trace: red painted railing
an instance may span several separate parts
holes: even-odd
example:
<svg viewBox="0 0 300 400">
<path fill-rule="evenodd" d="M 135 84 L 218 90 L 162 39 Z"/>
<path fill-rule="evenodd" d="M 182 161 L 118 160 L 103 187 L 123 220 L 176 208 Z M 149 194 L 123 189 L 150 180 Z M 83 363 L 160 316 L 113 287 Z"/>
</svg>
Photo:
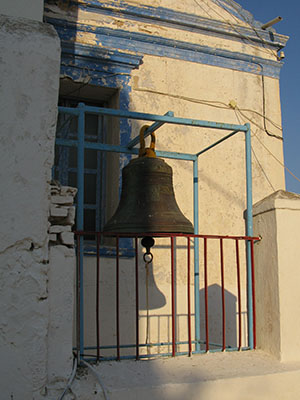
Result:
<svg viewBox="0 0 300 400">
<path fill-rule="evenodd" d="M 142 292 L 140 278 L 140 257 L 144 251 L 139 245 L 139 238 L 147 235 L 119 234 L 111 240 L 115 241 L 115 247 L 107 254 L 102 255 L 101 240 L 105 234 L 98 232 L 75 232 L 77 247 L 77 259 L 76 347 L 81 358 L 100 360 L 131 358 L 139 359 L 159 355 L 176 355 L 218 351 L 228 351 L 255 348 L 256 339 L 255 318 L 254 251 L 254 243 L 260 239 L 256 237 L 233 236 L 166 234 L 151 235 L 157 238 L 169 238 L 169 242 L 170 260 L 170 312 L 167 316 L 171 321 L 171 340 L 148 343 L 141 342 L 140 318 L 140 296 Z M 124 237 L 133 239 L 133 257 L 125 259 L 131 266 L 133 279 L 134 303 L 128 312 L 134 316 L 134 343 L 124 343 L 121 336 L 130 324 L 123 315 L 120 293 L 126 283 L 122 277 L 121 266 L 123 259 L 119 241 Z M 186 251 L 185 263 L 186 271 L 186 327 L 182 330 L 186 331 L 186 340 L 177 340 L 178 314 L 176 309 L 178 284 L 176 278 L 176 247 L 178 238 L 186 238 L 186 245 L 180 245 L 180 250 Z M 191 241 L 199 240 L 199 258 L 200 270 L 195 274 L 202 273 L 201 288 L 191 291 L 194 283 L 192 267 L 195 262 L 192 256 Z M 216 298 L 209 295 L 211 289 L 220 296 L 220 306 L 216 313 L 209 310 L 212 303 L 217 303 Z M 110 264 L 108 271 L 114 270 L 114 284 L 102 278 L 104 269 Z M 213 262 L 209 257 L 211 242 L 219 241 L 219 247 L 213 255 Z M 209 285 L 209 276 L 212 271 L 214 275 L 219 274 L 219 284 Z M 87 273 L 94 275 L 95 283 L 86 287 L 84 282 Z M 211 342 L 211 337 L 216 335 L 215 329 L 220 331 L 220 343 Z M 225 243 L 232 242 L 231 257 L 226 256 Z M 225 296 L 236 299 L 237 308 L 231 299 L 231 308 Z M 201 336 L 197 338 L 197 328 L 199 323 L 202 328 Z M 84 241 L 86 237 L 95 239 L 92 244 Z M 115 322 L 106 323 L 107 318 L 112 315 Z M 251 261 L 250 270 L 247 264 L 247 251 Z M 115 306 L 106 311 L 107 305 L 113 302 Z M 235 289 L 232 288 L 233 274 L 235 274 Z M 161 353 L 160 348 L 167 348 L 171 350 Z M 225 286 L 230 275 L 230 288 Z M 249 294 L 249 279 L 253 280 Z M 248 321 L 248 326 L 243 325 L 243 318 Z M 185 351 L 177 351 L 180 346 L 184 347 Z M 252 339 L 252 347 L 249 343 L 250 335 Z M 249 297 L 252 305 L 249 310 Z M 84 304 L 90 304 L 87 310 Z M 241 259 L 241 248 L 244 254 Z M 109 284 L 112 290 L 106 289 Z M 94 303 L 91 307 L 91 297 Z M 254 322 L 249 326 L 249 320 Z M 156 353 L 152 348 L 157 348 Z M 147 350 L 151 347 L 151 353 Z M 236 339 L 232 339 L 236 334 Z"/>
</svg>

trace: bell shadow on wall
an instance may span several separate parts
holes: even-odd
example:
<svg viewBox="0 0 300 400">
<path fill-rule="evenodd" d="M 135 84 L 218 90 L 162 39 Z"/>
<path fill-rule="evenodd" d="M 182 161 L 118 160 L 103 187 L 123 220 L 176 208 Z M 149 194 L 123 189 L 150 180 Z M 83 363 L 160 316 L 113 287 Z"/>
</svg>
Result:
<svg viewBox="0 0 300 400">
<path fill-rule="evenodd" d="M 145 278 L 141 277 L 142 282 L 140 282 L 139 310 L 152 310 L 162 308 L 166 303 L 166 299 L 163 293 L 161 292 L 156 283 L 153 272 L 153 264 L 151 261 L 146 270 L 146 266 L 143 267 L 143 263 L 141 261 L 141 269 L 145 267 L 145 273 L 143 274 Z"/>
<path fill-rule="evenodd" d="M 217 284 L 208 286 L 208 328 L 209 346 L 210 350 L 222 348 L 223 337 L 222 318 L 222 287 Z M 238 347 L 237 338 L 237 305 L 236 307 L 237 300 L 236 296 L 224 289 L 225 299 L 225 341 L 226 347 L 231 347 L 235 348 Z M 206 337 L 205 314 L 205 289 L 200 289 L 200 327 L 201 349 L 205 349 Z"/>
</svg>

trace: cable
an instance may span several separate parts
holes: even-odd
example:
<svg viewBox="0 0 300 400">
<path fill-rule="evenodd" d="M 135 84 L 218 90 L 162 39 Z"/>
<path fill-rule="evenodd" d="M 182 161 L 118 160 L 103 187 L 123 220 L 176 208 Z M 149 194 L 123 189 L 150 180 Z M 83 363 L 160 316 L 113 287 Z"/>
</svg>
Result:
<svg viewBox="0 0 300 400">
<path fill-rule="evenodd" d="M 283 141 L 283 137 L 269 132 L 266 125 L 266 106 L 265 91 L 265 87 L 264 72 L 263 65 L 257 62 L 253 61 L 253 63 L 257 65 L 261 68 L 262 86 L 262 97 L 263 112 L 262 117 L 263 115 L 263 121 L 264 127 L 262 128 L 268 136 L 273 137 L 275 138 Z M 253 124 L 259 127 L 259 125 L 250 119 L 248 118 L 240 111 L 241 115 L 243 115 L 246 119 L 250 120 Z M 275 127 L 275 122 L 274 124 L 273 121 L 271 122 Z"/>
<path fill-rule="evenodd" d="M 234 109 L 238 110 L 243 117 L 247 120 L 251 122 L 256 126 L 263 130 L 265 130 L 263 126 L 261 126 L 256 122 L 243 113 L 242 111 L 252 112 L 261 116 L 264 117 L 262 114 L 255 110 L 245 109 L 241 109 L 237 106 L 233 107 L 225 103 L 220 101 L 216 101 L 192 98 L 185 96 L 162 92 L 150 89 L 144 88 L 133 88 L 133 90 L 138 91 L 166 96 L 191 102 L 205 105 L 221 109 L 225 109 L 230 110 Z M 283 129 L 269 118 L 265 117 L 269 122 L 277 128 L 281 130 Z M 270 136 L 274 136 L 281 140 L 283 140 L 281 136 L 270 134 Z"/>
<path fill-rule="evenodd" d="M 266 147 L 258 137 L 259 136 L 255 135 L 254 136 L 259 142 L 268 152 L 285 170 L 298 181 L 300 182 L 300 179 L 287 168 L 273 153 Z"/>
<path fill-rule="evenodd" d="M 271 187 L 274 192 L 275 192 L 275 189 L 267 175 L 260 162 L 259 161 L 258 157 L 257 157 L 252 145 L 251 146 L 251 150 L 255 159 L 256 159 L 256 161 L 263 173 L 267 181 Z"/>
<path fill-rule="evenodd" d="M 211 19 L 213 19 L 213 17 L 202 7 L 203 6 L 199 4 L 197 0 L 194 0 L 195 3 L 203 10 L 206 15 L 207 13 L 207 16 Z"/>
<path fill-rule="evenodd" d="M 275 190 L 275 189 L 267 175 L 267 174 L 264 169 L 259 160 L 255 152 L 252 143 L 251 146 L 251 150 L 253 155 L 256 160 L 256 161 L 263 173 L 267 181 L 271 187 L 274 192 Z M 238 120 L 239 124 L 243 124 L 242 123 L 237 112 L 235 112 L 237 120 Z"/>
<path fill-rule="evenodd" d="M 87 362 L 83 360 L 80 361 L 89 368 L 93 373 L 97 379 L 100 385 L 104 395 L 105 400 L 109 400 L 109 399 L 106 388 L 105 387 L 103 383 L 102 384 L 102 379 L 99 374 L 97 370 Z"/>
<path fill-rule="evenodd" d="M 267 181 L 271 187 L 274 192 L 275 192 L 275 189 L 266 172 L 263 168 L 263 167 L 259 161 L 259 160 L 255 152 L 252 143 L 251 145 L 251 151 L 257 163 L 265 177 Z M 236 117 L 240 125 L 242 124 L 242 123 L 236 111 L 235 113 Z"/>
<path fill-rule="evenodd" d="M 240 30 L 237 29 L 235 25 L 233 25 L 230 21 L 225 19 L 222 14 L 219 13 L 215 10 L 213 10 L 224 22 L 229 24 L 234 31 L 247 41 L 250 42 L 247 44 L 256 49 L 257 49 L 257 44 L 247 36 L 243 34 Z M 265 50 L 262 50 L 264 53 L 277 57 L 277 54 L 270 49 L 265 47 L 265 42 L 263 38 L 259 36 L 255 29 L 249 21 L 245 20 L 243 16 L 242 17 L 247 24 L 249 24 L 259 38 L 262 42 Z M 218 5 L 239 23 L 240 22 L 238 18 L 237 18 L 224 7 L 219 2 Z M 210 7 L 208 4 L 206 6 Z M 214 0 L 217 1 L 219 0 Z"/>
<path fill-rule="evenodd" d="M 266 122 L 265 101 L 265 89 L 264 72 L 263 65 L 258 62 L 252 61 L 253 63 L 257 65 L 261 68 L 262 84 L 263 106 L 263 118 L 264 128 L 263 128 L 267 135 L 275 138 L 280 140 L 284 139 L 280 136 L 276 135 L 269 132 L 266 126 Z M 229 21 L 225 20 L 225 19 L 222 14 L 219 13 L 215 10 L 210 7 L 210 5 L 205 2 L 204 3 L 213 11 L 243 37 L 247 39 L 248 41 L 252 42 L 251 40 L 240 32 L 238 32 L 233 24 Z M 251 26 L 251 27 L 262 42 L 264 44 L 265 44 L 265 40 L 260 36 L 250 21 L 243 16 L 238 10 L 236 10 L 245 22 Z M 220 0 L 214 0 L 215 2 L 231 16 L 237 21 L 239 20 L 218 1 Z M 277 54 L 274 54 L 272 50 L 267 49 L 272 55 L 273 56 L 277 57 Z M 197 1 L 198 0 L 194 0 L 194 1 L 199 5 Z M 275 126 L 273 122 L 271 123 Z M 257 46 L 254 47 L 257 48 Z"/>
<path fill-rule="evenodd" d="M 62 400 L 64 397 L 66 393 L 70 388 L 72 384 L 75 377 L 78 364 L 77 359 L 77 357 L 74 357 L 73 362 L 73 367 L 72 372 L 65 388 L 62 394 L 59 399 L 60 400 Z"/>
<path fill-rule="evenodd" d="M 240 110 L 237 106 L 236 109 L 241 115 L 244 118 L 248 121 L 249 121 L 254 125 L 260 129 L 264 131 L 269 135 L 267 136 L 274 137 L 279 140 L 283 141 L 283 137 L 282 136 L 278 136 L 274 134 L 273 134 L 268 131 L 263 127 L 257 123 L 257 122 L 250 118 L 242 112 Z"/>
<path fill-rule="evenodd" d="M 167 96 L 173 98 L 179 99 L 192 102 L 206 105 L 218 108 L 226 109 L 230 109 L 229 105 L 225 103 L 219 101 L 201 100 L 184 96 L 172 94 L 167 93 L 154 90 L 145 88 L 133 88 L 133 90 L 138 91 L 156 94 Z"/>
<path fill-rule="evenodd" d="M 270 136 L 274 137 L 278 139 L 283 140 L 283 138 L 279 136 L 272 134 L 267 130 L 266 123 L 266 116 L 265 118 L 266 113 L 265 96 L 265 89 L 264 72 L 263 65 L 257 62 L 254 62 L 255 64 L 260 66 L 261 70 L 262 84 L 263 104 L 263 115 L 264 129 L 266 133 Z"/>
<path fill-rule="evenodd" d="M 268 53 L 277 58 L 277 54 L 267 47 L 266 46 L 267 44 L 263 38 L 259 34 L 253 25 L 251 21 L 250 21 L 246 18 L 234 7 L 243 20 L 249 25 L 256 35 L 261 41 L 263 45 L 263 47 L 267 50 L 265 51 L 266 55 Z M 256 45 L 255 44 L 250 38 L 244 35 L 234 27 L 234 25 L 229 21 L 225 20 L 225 18 L 220 14 L 215 11 L 221 18 L 231 26 L 234 30 L 251 43 L 251 47 Z M 221 4 L 220 4 L 219 0 L 214 0 L 219 6 L 238 22 L 239 22 L 239 19 L 237 18 Z M 252 45 L 253 42 L 254 44 L 255 45 Z"/>
<path fill-rule="evenodd" d="M 275 122 L 270 119 L 270 118 L 265 116 L 261 113 L 255 110 L 247 109 L 243 108 L 239 108 L 237 105 L 236 108 L 237 109 L 241 112 L 250 112 L 258 115 L 264 118 L 269 122 L 276 128 L 282 131 L 283 130 L 281 126 Z M 249 118 L 245 116 L 246 120 L 247 119 Z"/>
<path fill-rule="evenodd" d="M 300 179 L 287 167 L 268 149 L 258 137 L 256 132 L 256 134 L 253 135 L 265 149 L 285 170 L 298 181 L 300 182 Z M 236 112 L 236 116 L 238 120 L 239 122 L 240 120 L 238 116 Z M 261 167 L 265 175 L 266 177 L 266 175 L 262 167 Z M 258 161 L 256 154 L 255 156 L 257 160 Z M 273 187 L 272 184 L 271 186 Z M 260 163 L 259 164 L 260 166 Z"/>
</svg>

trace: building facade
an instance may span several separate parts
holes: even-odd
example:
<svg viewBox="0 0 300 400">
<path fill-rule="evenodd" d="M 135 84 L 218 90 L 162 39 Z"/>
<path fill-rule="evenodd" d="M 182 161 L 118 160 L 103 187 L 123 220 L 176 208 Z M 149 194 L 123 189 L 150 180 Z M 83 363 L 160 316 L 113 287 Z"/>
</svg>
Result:
<svg viewBox="0 0 300 400">
<path fill-rule="evenodd" d="M 255 209 L 255 236 L 266 223 L 266 237 L 275 229 L 286 229 L 276 224 L 279 215 L 266 222 L 262 214 L 276 210 L 275 203 L 299 213 L 298 196 L 285 196 L 280 100 L 279 77 L 282 64 L 280 52 L 288 38 L 271 29 L 267 30 L 237 3 L 227 0 L 173 2 L 163 1 L 141 2 L 47 0 L 38 2 L 33 10 L 17 3 L 0 7 L 2 23 L 0 44 L 5 57 L 1 62 L 1 80 L 5 95 L 2 100 L 3 146 L 1 257 L 2 304 L 1 345 L 6 362 L 1 365 L 5 397 L 26 399 L 55 398 L 61 395 L 72 369 L 73 349 L 78 343 L 78 325 L 84 333 L 87 359 L 95 351 L 95 302 L 101 281 L 101 310 L 97 312 L 103 346 L 110 347 L 115 340 L 115 302 L 110 294 L 115 292 L 115 251 L 120 255 L 118 266 L 122 284 L 118 293 L 120 305 L 121 343 L 125 347 L 135 339 L 134 245 L 132 240 L 123 240 L 117 250 L 113 238 L 103 238 L 98 243 L 93 235 L 84 234 L 84 243 L 74 248 L 73 230 L 100 232 L 118 205 L 123 168 L 131 158 L 130 152 L 121 152 L 149 121 L 98 113 L 94 110 L 101 108 L 155 115 L 172 115 L 193 121 L 208 121 L 235 126 L 251 125 L 252 147 L 252 195 L 254 204 L 271 195 L 264 205 Z M 200 155 L 202 151 L 223 138 L 222 130 L 188 125 L 165 124 L 155 131 L 157 153 L 198 154 L 199 197 L 198 234 L 207 235 L 241 237 L 249 234 L 244 213 L 247 207 L 246 164 L 251 156 L 245 152 L 245 134 L 240 132 Z M 231 244 L 224 243 L 225 268 L 220 276 L 220 251 L 218 242 L 208 247 L 209 272 L 206 278 L 203 258 L 198 259 L 199 273 L 192 275 L 191 325 L 197 336 L 195 313 L 209 315 L 211 350 L 219 347 L 225 323 L 226 343 L 223 349 L 248 347 L 249 327 L 249 301 L 247 285 L 247 248 L 241 245 L 241 294 L 236 283 L 235 252 Z M 170 292 L 169 243 L 159 237 L 153 250 L 154 260 L 147 275 L 142 260 L 142 251 L 139 246 L 140 269 L 139 340 L 148 344 L 141 351 L 141 355 L 154 355 L 153 348 L 160 342 L 161 353 L 169 350 L 172 333 L 172 296 Z M 278 257 L 281 242 L 262 241 L 254 246 L 259 279 L 257 286 L 257 342 L 259 347 L 284 361 L 298 361 L 297 352 L 290 355 L 280 317 L 284 309 L 281 302 L 290 282 L 277 281 L 283 268 Z M 188 323 L 186 288 L 186 238 L 176 238 L 176 352 L 187 352 Z M 177 202 L 183 214 L 195 224 L 195 163 L 173 156 L 167 160 L 173 171 L 173 184 Z M 74 382 L 73 393 L 66 393 L 66 397 L 84 399 L 100 396 L 100 387 L 96 389 L 90 375 Z M 113 399 L 145 395 L 139 384 L 126 388 L 121 381 L 109 390 Z M 153 398 L 175 398 L 174 376 L 147 394 Z M 82 250 L 80 261 L 84 267 L 81 284 L 84 295 L 75 307 L 76 291 L 74 287 L 78 248 Z M 83 152 L 78 152 L 80 118 L 69 111 L 90 106 L 85 115 Z M 218 382 L 212 389 L 195 386 L 185 389 L 191 398 L 209 397 L 218 386 Z M 118 367 L 101 363 L 101 373 L 112 383 Z M 199 338 L 192 338 L 204 349 L 205 324 L 200 319 Z M 271 287 L 264 287 L 263 269 L 274 271 Z M 206 302 L 196 305 L 197 291 L 208 299 L 209 311 L 204 310 Z M 261 299 L 264 293 L 274 293 L 274 300 L 268 305 Z M 85 315 L 80 327 L 74 307 Z M 97 260 L 102 265 L 101 276 L 95 277 Z M 125 380 L 133 380 L 128 371 L 119 371 Z M 101 145 L 110 146 L 114 151 L 100 151 Z M 282 374 L 285 367 L 276 363 L 277 373 Z M 183 367 L 188 375 L 192 367 L 187 362 Z M 110 349 L 104 348 L 102 356 L 111 356 Z M 134 355 L 134 350 L 122 351 L 125 356 Z M 156 379 L 150 362 L 148 374 Z M 75 222 L 73 202 L 74 197 L 77 214 Z M 232 362 L 239 363 L 240 351 Z M 196 253 L 196 241 L 192 241 L 192 250 Z M 298 373 L 294 368 L 287 379 Z M 233 385 L 238 374 L 230 376 Z M 268 249 L 272 249 L 272 257 L 268 260 Z M 268 315 L 268 330 L 263 326 Z M 239 389 L 245 391 L 246 380 Z M 78 195 L 71 187 L 79 187 Z M 226 291 L 222 282 L 225 275 Z"/>
</svg>

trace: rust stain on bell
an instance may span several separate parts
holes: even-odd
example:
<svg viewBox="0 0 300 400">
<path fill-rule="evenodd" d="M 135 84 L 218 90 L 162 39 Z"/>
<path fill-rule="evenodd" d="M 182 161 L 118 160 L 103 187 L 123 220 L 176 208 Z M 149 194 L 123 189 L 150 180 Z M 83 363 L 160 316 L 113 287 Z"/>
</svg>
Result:
<svg viewBox="0 0 300 400">
<path fill-rule="evenodd" d="M 115 213 L 107 223 L 104 228 L 104 232 L 129 233 L 194 233 L 193 224 L 182 214 L 176 202 L 172 179 L 172 168 L 162 159 L 156 157 L 154 149 L 155 143 L 155 137 L 153 133 L 151 135 L 151 144 L 150 148 L 145 149 L 144 144 L 144 132 L 148 126 L 141 128 L 140 139 L 141 146 L 138 158 L 131 160 L 128 165 L 123 168 L 122 173 L 122 191 L 119 205 Z"/>
</svg>

